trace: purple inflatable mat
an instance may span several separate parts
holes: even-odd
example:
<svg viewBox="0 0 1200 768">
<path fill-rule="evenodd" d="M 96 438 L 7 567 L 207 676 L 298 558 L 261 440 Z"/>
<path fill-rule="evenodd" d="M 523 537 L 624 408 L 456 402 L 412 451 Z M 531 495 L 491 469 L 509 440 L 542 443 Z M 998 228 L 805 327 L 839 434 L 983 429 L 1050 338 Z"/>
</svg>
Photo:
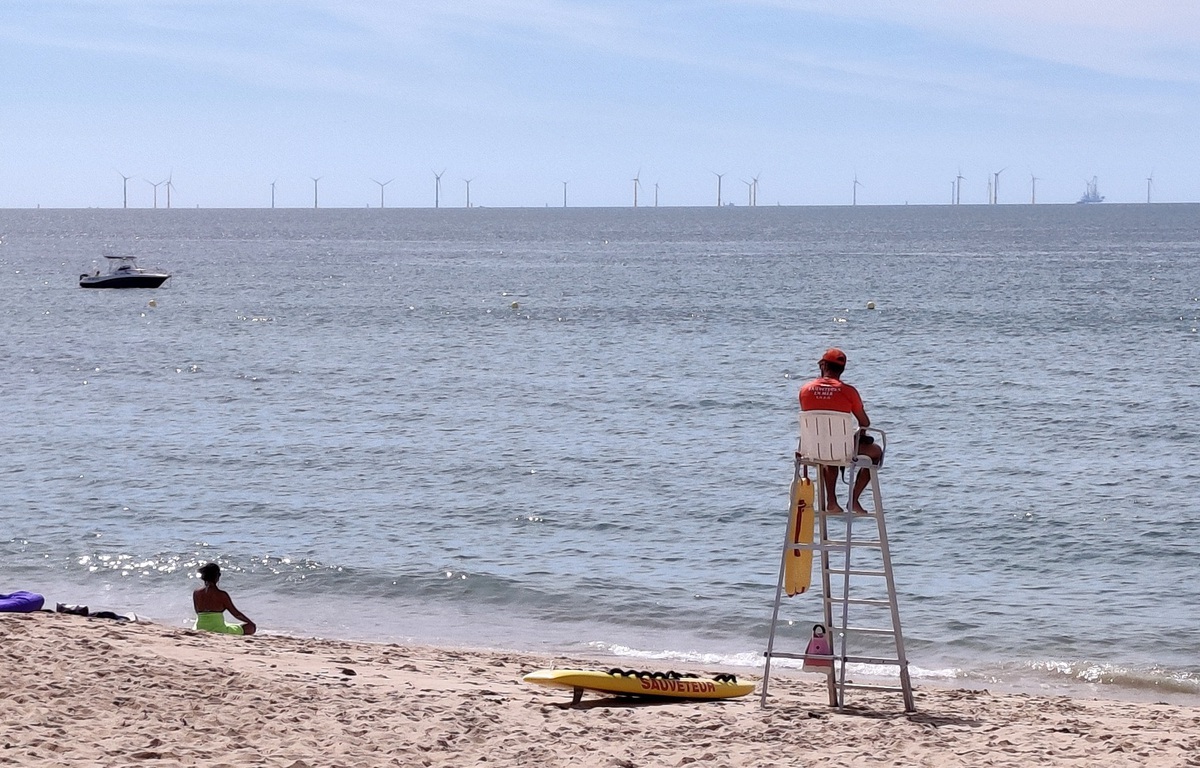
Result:
<svg viewBox="0 0 1200 768">
<path fill-rule="evenodd" d="M 18 591 L 8 594 L 0 594 L 0 612 L 34 612 L 40 610 L 44 603 L 43 595 L 22 591 Z"/>
</svg>

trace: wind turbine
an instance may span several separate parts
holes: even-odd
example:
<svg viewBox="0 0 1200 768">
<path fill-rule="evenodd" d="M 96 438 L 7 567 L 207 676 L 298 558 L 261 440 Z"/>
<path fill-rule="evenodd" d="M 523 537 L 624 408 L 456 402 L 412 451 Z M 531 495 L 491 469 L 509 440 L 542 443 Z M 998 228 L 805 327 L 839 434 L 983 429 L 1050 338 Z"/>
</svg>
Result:
<svg viewBox="0 0 1200 768">
<path fill-rule="evenodd" d="M 1153 183 L 1153 170 L 1146 180 L 1147 182 L 1147 196 L 1146 200 L 1147 204 L 1151 203 L 1151 191 Z"/>
<path fill-rule="evenodd" d="M 153 187 L 154 193 L 154 203 L 153 207 L 157 210 L 157 190 L 160 185 L 165 182 L 151 182 L 147 179 L 143 179 Z"/>
<path fill-rule="evenodd" d="M 466 187 L 466 206 L 468 209 L 471 207 L 470 196 L 470 184 L 473 179 L 464 179 Z"/>
<path fill-rule="evenodd" d="M 753 176 L 750 181 L 742 180 L 748 187 L 748 207 L 756 207 L 757 203 L 757 194 L 758 176 Z"/>
<path fill-rule="evenodd" d="M 274 209 L 275 207 L 275 199 L 276 181 L 272 181 L 270 184 L 271 192 L 271 208 Z"/>
<path fill-rule="evenodd" d="M 567 206 L 567 193 L 568 181 L 564 180 L 562 183 L 563 187 L 563 207 L 566 208 Z"/>
<path fill-rule="evenodd" d="M 1031 174 L 1031 204 L 1036 204 L 1036 182 L 1039 180 L 1037 176 Z"/>
<path fill-rule="evenodd" d="M 119 171 L 117 171 L 123 180 L 123 208 L 127 208 L 127 183 L 131 176 L 127 176 L 123 174 Z"/>
<path fill-rule="evenodd" d="M 1003 168 L 999 171 L 993 173 L 994 181 L 993 187 L 992 204 L 998 204 L 998 200 L 999 178 L 1001 174 L 1007 168 Z"/>
<path fill-rule="evenodd" d="M 171 209 L 171 194 L 173 187 L 173 171 L 170 171 L 168 178 L 165 182 L 166 190 L 166 196 L 167 208 Z"/>
<path fill-rule="evenodd" d="M 638 192 L 640 185 L 640 169 L 632 180 L 633 184 L 633 206 L 634 208 L 638 207 Z"/>
<path fill-rule="evenodd" d="M 956 177 L 955 198 L 955 205 L 961 204 L 961 182 L 966 179 L 961 173 L 961 169 L 960 168 Z"/>
<path fill-rule="evenodd" d="M 395 179 L 390 179 L 387 181 L 381 182 L 373 178 L 371 180 L 375 183 L 380 187 L 380 207 L 381 209 L 385 207 L 384 192 L 384 188 Z"/>
<path fill-rule="evenodd" d="M 318 208 L 318 184 L 319 180 L 324 177 L 309 177 L 312 179 L 314 186 L 314 209 Z"/>
<path fill-rule="evenodd" d="M 722 204 L 722 180 L 725 173 L 719 173 L 713 172 L 716 177 L 718 181 L 717 188 L 717 205 L 719 208 Z"/>
<path fill-rule="evenodd" d="M 861 184 L 857 178 L 857 174 L 855 173 L 853 181 L 853 188 L 852 205 L 855 206 L 857 205 L 857 189 Z"/>
<path fill-rule="evenodd" d="M 435 178 L 435 208 L 440 208 L 440 181 L 445 172 L 444 168 L 441 173 L 433 171 Z"/>
<path fill-rule="evenodd" d="M 658 207 L 659 191 L 659 183 L 655 181 L 654 188 L 654 207 Z"/>
</svg>

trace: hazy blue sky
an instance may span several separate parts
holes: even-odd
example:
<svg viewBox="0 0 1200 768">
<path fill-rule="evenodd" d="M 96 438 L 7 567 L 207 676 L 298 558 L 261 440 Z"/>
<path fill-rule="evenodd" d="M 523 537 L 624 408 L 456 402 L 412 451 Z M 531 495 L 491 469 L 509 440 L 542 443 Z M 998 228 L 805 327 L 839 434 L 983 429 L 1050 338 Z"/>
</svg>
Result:
<svg viewBox="0 0 1200 768">
<path fill-rule="evenodd" d="M 1147 176 L 1154 173 L 1156 201 L 1200 201 L 1200 3 L 1195 0 L 1005 0 L 991 4 L 966 0 L 692 0 L 327 0 L 259 1 L 7 0 L 0 8 L 0 207 L 120 207 L 122 174 L 129 175 L 129 206 L 150 207 L 154 182 L 172 175 L 174 207 L 266 206 L 275 180 L 277 206 L 312 206 L 313 177 L 319 175 L 321 207 L 378 206 L 381 180 L 389 207 L 433 205 L 434 170 L 443 171 L 442 205 L 462 207 L 467 177 L 474 205 L 559 206 L 567 179 L 570 205 L 630 205 L 635 173 L 641 177 L 640 204 L 652 204 L 657 182 L 660 205 L 715 204 L 717 172 L 724 172 L 724 199 L 745 205 L 747 179 L 759 175 L 759 204 L 848 204 L 857 173 L 860 204 L 946 203 L 961 168 L 964 203 L 986 203 L 988 174 L 1001 169 L 999 202 L 1028 202 L 1033 174 L 1040 202 L 1073 202 L 1093 175 L 1110 201 L 1145 201 Z"/>
</svg>

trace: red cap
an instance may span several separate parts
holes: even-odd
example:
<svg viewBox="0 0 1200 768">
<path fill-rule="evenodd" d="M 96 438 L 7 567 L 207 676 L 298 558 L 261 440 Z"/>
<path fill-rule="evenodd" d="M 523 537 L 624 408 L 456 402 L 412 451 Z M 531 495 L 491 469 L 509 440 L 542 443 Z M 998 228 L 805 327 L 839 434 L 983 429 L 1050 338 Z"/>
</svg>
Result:
<svg viewBox="0 0 1200 768">
<path fill-rule="evenodd" d="M 845 353 L 842 350 L 835 348 L 828 348 L 821 357 L 821 362 L 827 362 L 836 364 L 845 367 L 847 360 Z"/>
</svg>

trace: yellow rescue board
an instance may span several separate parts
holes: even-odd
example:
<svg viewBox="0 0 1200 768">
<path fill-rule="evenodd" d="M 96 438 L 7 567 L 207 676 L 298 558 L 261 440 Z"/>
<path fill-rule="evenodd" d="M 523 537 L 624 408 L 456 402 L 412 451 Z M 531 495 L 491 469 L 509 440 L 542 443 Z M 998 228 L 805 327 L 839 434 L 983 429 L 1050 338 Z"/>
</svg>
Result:
<svg viewBox="0 0 1200 768">
<path fill-rule="evenodd" d="M 798 476 L 793 481 L 790 494 L 791 502 L 788 531 L 788 541 L 794 544 L 812 544 L 814 533 L 814 494 L 813 483 L 808 478 Z M 784 587 L 788 597 L 805 592 L 811 584 L 813 560 L 813 553 L 811 549 L 789 550 L 785 557 Z"/>
<path fill-rule="evenodd" d="M 732 675 L 710 678 L 675 676 L 670 678 L 669 673 L 628 672 L 622 675 L 609 672 L 565 669 L 545 669 L 526 674 L 523 679 L 526 683 L 574 690 L 576 703 L 583 690 L 622 695 L 676 698 L 685 699 L 721 699 L 742 696 L 752 692 L 756 686 L 752 683 L 739 683 Z"/>
</svg>

